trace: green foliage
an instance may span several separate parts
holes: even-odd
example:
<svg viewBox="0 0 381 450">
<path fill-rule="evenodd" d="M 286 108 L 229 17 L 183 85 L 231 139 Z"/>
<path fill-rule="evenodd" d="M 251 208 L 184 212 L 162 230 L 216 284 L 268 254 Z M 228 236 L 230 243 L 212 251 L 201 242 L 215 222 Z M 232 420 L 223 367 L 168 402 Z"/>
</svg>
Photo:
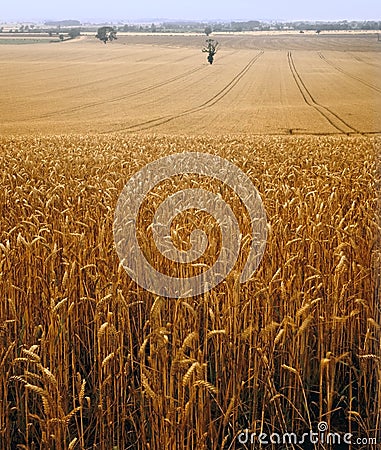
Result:
<svg viewBox="0 0 381 450">
<path fill-rule="evenodd" d="M 213 31 L 211 26 L 209 25 L 207 26 L 206 26 L 204 31 L 207 36 L 209 36 L 212 32 Z"/>
<path fill-rule="evenodd" d="M 72 39 L 76 38 L 76 37 L 80 36 L 80 33 L 81 35 L 80 29 L 76 28 L 71 29 L 68 33 L 69 37 Z"/>
<path fill-rule="evenodd" d="M 108 41 L 111 42 L 117 39 L 116 35 L 117 31 L 112 27 L 108 26 L 106 26 L 98 28 L 97 33 L 95 37 L 100 40 L 106 44 Z"/>
</svg>

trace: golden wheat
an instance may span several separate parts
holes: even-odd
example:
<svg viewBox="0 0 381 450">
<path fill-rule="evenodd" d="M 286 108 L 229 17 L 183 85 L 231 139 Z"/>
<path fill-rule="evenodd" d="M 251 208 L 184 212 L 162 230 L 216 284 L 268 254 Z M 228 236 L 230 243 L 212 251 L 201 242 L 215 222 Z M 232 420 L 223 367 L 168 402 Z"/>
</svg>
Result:
<svg viewBox="0 0 381 450">
<path fill-rule="evenodd" d="M 380 224 L 376 214 L 379 203 L 377 188 L 380 182 L 377 137 L 197 137 L 68 135 L 64 136 L 0 138 L 0 427 L 1 448 L 34 448 L 62 450 L 96 448 L 170 450 L 239 448 L 236 437 L 240 430 L 248 428 L 254 432 L 293 431 L 301 435 L 323 419 L 334 430 L 370 435 L 380 426 L 380 313 L 376 302 L 380 287 Z M 138 287 L 121 268 L 113 243 L 112 227 L 117 199 L 129 177 L 149 162 L 173 152 L 204 151 L 226 158 L 247 172 L 262 196 L 269 222 L 269 237 L 263 261 L 250 282 L 240 286 L 239 278 L 250 236 L 248 214 L 237 196 L 210 178 L 182 176 L 181 187 L 202 187 L 220 193 L 235 213 L 243 235 L 241 257 L 227 279 L 209 293 L 193 298 L 171 300 L 155 296 Z M 173 239 L 180 248 L 190 248 L 187 230 L 201 227 L 210 237 L 211 251 L 194 264 L 180 269 L 158 254 L 149 227 L 158 204 L 176 189 L 176 180 L 159 184 L 145 200 L 139 219 L 142 248 L 153 265 L 169 275 L 198 274 L 213 264 L 221 239 L 214 220 L 206 215 L 185 216 L 174 223 Z"/>
</svg>

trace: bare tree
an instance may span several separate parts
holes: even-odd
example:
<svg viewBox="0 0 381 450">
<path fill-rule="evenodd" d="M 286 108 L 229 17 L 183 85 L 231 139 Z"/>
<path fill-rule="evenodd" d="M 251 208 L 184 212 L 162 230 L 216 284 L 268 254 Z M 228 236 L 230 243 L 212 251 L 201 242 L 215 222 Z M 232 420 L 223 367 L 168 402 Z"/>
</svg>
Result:
<svg viewBox="0 0 381 450">
<path fill-rule="evenodd" d="M 219 44 L 218 42 L 213 39 L 209 38 L 207 40 L 206 38 L 204 49 L 203 47 L 202 52 L 208 53 L 207 59 L 210 64 L 213 64 L 215 54 L 216 54 Z"/>
</svg>

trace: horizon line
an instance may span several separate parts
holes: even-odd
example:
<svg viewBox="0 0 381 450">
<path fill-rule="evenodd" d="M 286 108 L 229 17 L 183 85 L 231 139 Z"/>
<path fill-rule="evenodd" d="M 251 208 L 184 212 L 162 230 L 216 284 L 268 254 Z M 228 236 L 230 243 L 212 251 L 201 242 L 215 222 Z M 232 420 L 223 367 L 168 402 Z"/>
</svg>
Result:
<svg viewBox="0 0 381 450">
<path fill-rule="evenodd" d="M 57 22 L 69 20 L 89 23 L 87 22 L 97 21 L 102 22 L 106 21 L 111 22 L 125 22 L 134 23 L 149 22 L 153 21 L 162 22 L 168 21 L 173 22 L 228 22 L 237 21 L 246 22 L 250 21 L 269 22 L 286 22 L 290 23 L 305 22 L 365 22 L 369 21 L 376 22 L 381 22 L 381 19 L 370 18 L 364 19 L 343 18 L 331 19 L 292 19 L 270 18 L 177 18 L 155 17 L 125 18 L 88 17 L 76 18 L 71 17 L 67 18 L 56 18 L 46 17 L 44 18 L 41 17 L 37 18 L 20 18 L 14 19 L 8 18 L 2 18 L 1 23 L 28 22 L 52 21 Z"/>
</svg>

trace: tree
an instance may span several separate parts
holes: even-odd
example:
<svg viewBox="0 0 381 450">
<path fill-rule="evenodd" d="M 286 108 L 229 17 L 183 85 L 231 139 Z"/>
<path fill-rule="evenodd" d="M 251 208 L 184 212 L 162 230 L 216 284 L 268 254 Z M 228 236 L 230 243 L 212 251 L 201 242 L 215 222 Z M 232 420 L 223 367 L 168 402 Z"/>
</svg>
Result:
<svg viewBox="0 0 381 450">
<path fill-rule="evenodd" d="M 108 41 L 112 42 L 112 41 L 117 39 L 116 35 L 117 31 L 112 27 L 106 26 L 99 28 L 95 37 L 100 40 L 106 44 Z"/>
<path fill-rule="evenodd" d="M 78 28 L 75 28 L 71 29 L 68 33 L 68 34 L 71 40 L 72 39 L 73 39 L 77 37 L 81 34 L 79 29 Z"/>
<path fill-rule="evenodd" d="M 213 31 L 211 26 L 209 25 L 205 27 L 204 31 L 207 36 L 209 36 L 212 32 Z"/>
<path fill-rule="evenodd" d="M 215 54 L 216 54 L 218 47 L 219 43 L 216 41 L 210 38 L 208 39 L 206 39 L 204 49 L 203 47 L 202 52 L 204 52 L 208 53 L 207 59 L 210 64 L 213 64 Z"/>
</svg>

